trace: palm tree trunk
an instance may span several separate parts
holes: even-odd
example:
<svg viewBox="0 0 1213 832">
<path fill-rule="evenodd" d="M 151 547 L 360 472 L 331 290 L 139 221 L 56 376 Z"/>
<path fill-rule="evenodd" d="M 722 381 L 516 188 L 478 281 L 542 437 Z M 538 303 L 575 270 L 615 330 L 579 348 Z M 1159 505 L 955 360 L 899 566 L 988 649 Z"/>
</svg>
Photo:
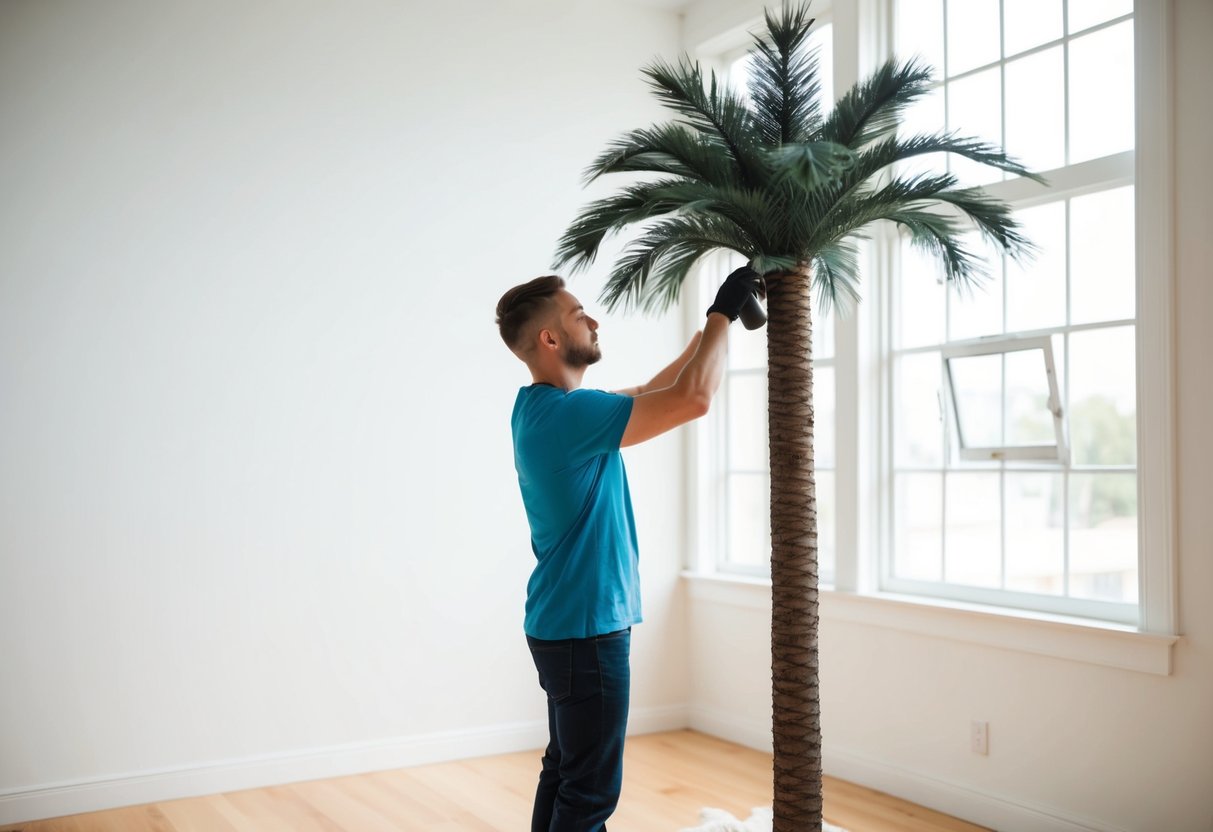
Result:
<svg viewBox="0 0 1213 832">
<path fill-rule="evenodd" d="M 796 270 L 767 276 L 768 311 L 769 425 L 771 481 L 773 734 L 774 738 L 774 832 L 804 832 L 822 829 L 822 784 L 820 710 L 818 679 L 818 582 L 816 505 L 813 451 L 810 270 L 808 262 L 799 264 Z"/>
</svg>

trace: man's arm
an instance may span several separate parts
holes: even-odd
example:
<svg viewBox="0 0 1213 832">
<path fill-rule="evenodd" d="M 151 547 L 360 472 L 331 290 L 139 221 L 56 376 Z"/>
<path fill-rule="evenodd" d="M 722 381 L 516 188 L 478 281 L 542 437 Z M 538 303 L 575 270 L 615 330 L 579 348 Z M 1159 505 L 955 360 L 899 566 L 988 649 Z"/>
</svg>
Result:
<svg viewBox="0 0 1213 832">
<path fill-rule="evenodd" d="M 702 416 L 708 412 L 711 400 L 720 385 L 727 356 L 728 318 L 721 313 L 711 313 L 708 318 L 694 354 L 681 370 L 673 384 L 667 387 L 635 396 L 630 417 L 620 443 L 621 448 L 645 441 Z"/>
<path fill-rule="evenodd" d="M 760 275 L 744 266 L 730 274 L 718 290 L 715 301 L 708 310 L 706 323 L 694 352 L 669 386 L 633 397 L 631 413 L 620 443 L 624 447 L 648 440 L 707 413 L 712 399 L 720 385 L 727 357 L 728 326 L 739 317 L 740 309 L 762 286 Z"/>
<path fill-rule="evenodd" d="M 727 357 L 728 326 L 739 317 L 740 310 L 761 288 L 761 280 L 758 274 L 747 266 L 730 273 L 718 291 L 714 303 L 709 307 L 705 326 L 693 355 L 677 374 L 675 381 L 670 386 L 633 397 L 631 413 L 620 443 L 624 447 L 648 440 L 707 413 L 712 399 L 720 385 Z"/>
<path fill-rule="evenodd" d="M 684 350 L 672 363 L 662 370 L 648 382 L 644 384 L 615 391 L 616 393 L 633 397 L 669 387 L 674 384 L 679 374 L 696 352 L 702 336 L 702 331 L 697 331 L 692 337 L 688 345 Z"/>
</svg>

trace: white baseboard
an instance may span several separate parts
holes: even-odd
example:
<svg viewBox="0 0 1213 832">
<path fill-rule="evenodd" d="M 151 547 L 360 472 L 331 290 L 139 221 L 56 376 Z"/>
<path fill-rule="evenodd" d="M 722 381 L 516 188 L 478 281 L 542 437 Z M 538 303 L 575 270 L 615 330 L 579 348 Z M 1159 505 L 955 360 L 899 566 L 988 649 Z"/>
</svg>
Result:
<svg viewBox="0 0 1213 832">
<path fill-rule="evenodd" d="M 829 775 L 887 793 L 1002 832 L 1128 832 L 1122 828 L 1110 825 L 1105 821 L 1077 816 L 1059 809 L 977 790 L 962 784 L 896 766 L 839 748 L 833 748 L 826 741 L 823 745 L 823 767 Z"/>
<path fill-rule="evenodd" d="M 1105 822 L 1076 816 L 1061 810 L 976 790 L 968 786 L 903 768 L 831 745 L 827 739 L 823 744 L 823 768 L 828 775 L 879 791 L 1003 832 L 1128 832 Z M 691 728 L 745 746 L 770 753 L 773 745 L 769 715 L 739 715 L 694 705 L 689 711 Z"/>
<path fill-rule="evenodd" d="M 532 721 L 414 735 L 376 741 L 253 756 L 0 791 L 0 821 L 2 825 L 162 801 L 378 771 L 542 748 L 547 742 L 547 722 Z M 628 734 L 641 734 L 687 728 L 689 719 L 685 705 L 631 709 Z"/>
</svg>

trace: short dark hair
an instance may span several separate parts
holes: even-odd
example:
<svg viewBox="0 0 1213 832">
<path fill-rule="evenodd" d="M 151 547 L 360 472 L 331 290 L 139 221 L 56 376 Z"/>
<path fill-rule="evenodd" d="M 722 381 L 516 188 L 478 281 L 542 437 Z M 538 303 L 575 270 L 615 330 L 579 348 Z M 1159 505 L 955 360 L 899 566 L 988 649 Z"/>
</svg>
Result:
<svg viewBox="0 0 1213 832">
<path fill-rule="evenodd" d="M 502 339 L 510 349 L 516 353 L 520 351 L 524 328 L 543 311 L 548 308 L 554 295 L 565 287 L 565 281 L 556 274 L 539 277 L 510 289 L 500 299 L 496 308 L 496 320 Z"/>
</svg>

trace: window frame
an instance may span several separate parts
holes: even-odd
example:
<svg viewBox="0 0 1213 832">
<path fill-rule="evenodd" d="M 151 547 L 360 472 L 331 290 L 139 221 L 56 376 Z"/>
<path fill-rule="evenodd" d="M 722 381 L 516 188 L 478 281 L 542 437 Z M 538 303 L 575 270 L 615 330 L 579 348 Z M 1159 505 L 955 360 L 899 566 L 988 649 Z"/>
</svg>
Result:
<svg viewBox="0 0 1213 832">
<path fill-rule="evenodd" d="M 1135 150 L 1059 169 L 1050 189 L 1021 178 L 986 185 L 986 191 L 1021 208 L 1127 184 L 1135 185 L 1135 247 L 1138 527 L 1138 601 L 1131 622 L 1139 632 L 1177 635 L 1174 529 L 1173 349 L 1170 336 L 1173 313 L 1173 252 L 1167 235 L 1171 225 L 1170 103 L 1171 69 L 1168 59 L 1169 11 L 1165 0 L 1137 0 L 1134 10 Z M 868 392 L 867 401 L 886 413 L 891 381 L 889 368 L 879 364 L 886 353 L 892 311 L 889 299 L 891 268 L 880 270 L 880 302 L 863 309 L 868 331 L 857 340 L 865 365 L 876 367 L 880 377 L 879 390 Z M 881 492 L 881 521 L 867 532 L 878 541 L 876 550 L 861 551 L 860 559 L 869 561 L 843 588 L 876 594 L 893 586 L 883 579 L 891 546 L 892 509 L 888 491 Z M 1104 621 L 1126 621 L 1115 609 L 1086 609 L 1086 602 L 1075 604 L 1068 614 Z M 886 263 L 892 257 L 891 232 L 885 228 L 873 241 Z M 891 426 L 885 423 L 876 428 L 882 439 L 880 458 L 889 459 Z M 883 470 L 877 465 L 863 469 L 868 481 L 879 482 Z M 880 3 L 887 22 L 893 20 L 892 0 Z"/>
</svg>

